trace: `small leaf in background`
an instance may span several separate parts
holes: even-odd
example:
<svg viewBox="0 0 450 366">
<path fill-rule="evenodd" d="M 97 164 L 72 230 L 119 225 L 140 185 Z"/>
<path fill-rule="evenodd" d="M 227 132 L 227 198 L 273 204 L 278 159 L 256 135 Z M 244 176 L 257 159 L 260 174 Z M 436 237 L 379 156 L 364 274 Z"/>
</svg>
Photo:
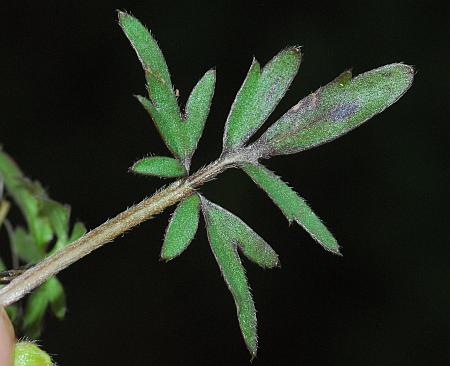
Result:
<svg viewBox="0 0 450 366">
<path fill-rule="evenodd" d="M 15 202 L 21 209 L 23 215 L 26 219 L 28 230 L 34 239 L 35 244 L 42 249 L 45 250 L 48 244 L 55 236 L 48 217 L 40 214 L 40 202 L 48 197 L 46 192 L 38 181 L 32 181 L 28 178 L 24 176 L 13 180 L 17 182 L 17 185 L 8 186 L 8 190 Z"/>
<path fill-rule="evenodd" d="M 64 289 L 62 285 L 59 280 L 55 277 L 53 277 L 48 285 L 47 291 L 47 295 L 49 299 L 49 303 L 52 311 L 56 318 L 61 319 L 65 318 L 66 310 L 66 301 Z"/>
<path fill-rule="evenodd" d="M 272 112 L 286 92 L 293 79 L 297 73 L 301 59 L 300 49 L 297 47 L 291 47 L 282 51 L 273 58 L 261 71 L 258 63 L 254 61 L 246 78 L 232 105 L 230 113 L 227 119 L 224 136 L 224 152 L 241 146 L 246 143 L 256 130 L 260 128 Z"/>
<path fill-rule="evenodd" d="M 48 253 L 46 254 L 47 256 L 52 254 L 76 240 L 86 233 L 86 229 L 83 223 L 77 222 L 73 227 L 71 236 L 69 237 L 70 206 L 62 204 L 56 201 L 49 199 L 40 200 L 40 215 L 48 218 L 52 228 L 57 238 L 56 242 Z"/>
<path fill-rule="evenodd" d="M 183 143 L 180 139 L 181 121 L 181 117 L 176 117 L 175 115 L 175 120 L 169 116 L 169 117 L 165 114 L 159 109 L 155 107 L 151 101 L 146 98 L 141 96 L 137 96 L 137 99 L 146 110 L 154 122 L 157 129 L 164 141 L 166 145 L 173 155 L 178 158 L 182 157 L 184 153 L 184 148 Z"/>
<path fill-rule="evenodd" d="M 14 366 L 53 366 L 51 358 L 46 352 L 39 348 L 39 346 L 35 343 L 27 341 L 20 341 L 15 344 L 14 353 Z"/>
<path fill-rule="evenodd" d="M 156 156 L 152 157 L 148 157 L 137 161 L 130 169 L 132 172 L 145 175 L 150 175 L 169 178 L 170 177 L 180 177 L 186 175 L 186 171 L 183 165 L 177 160 L 173 158 L 167 157 Z"/>
<path fill-rule="evenodd" d="M 42 217 L 47 217 L 53 230 L 57 237 L 59 241 L 67 242 L 69 229 L 70 209 L 69 205 L 64 205 L 60 203 L 50 199 L 43 199 L 38 201 L 39 205 L 39 215 Z"/>
<path fill-rule="evenodd" d="M 204 128 L 205 123 L 208 116 L 214 92 L 216 78 L 216 74 L 215 70 L 209 70 L 200 80 L 193 89 L 186 104 L 185 113 L 184 131 L 186 136 L 187 143 L 185 157 L 189 162 L 196 149 Z"/>
<path fill-rule="evenodd" d="M 204 214 L 209 242 L 224 279 L 235 301 L 240 328 L 245 342 L 253 359 L 256 355 L 257 349 L 257 326 L 256 311 L 243 266 L 238 255 L 236 245 L 230 240 L 228 229 L 223 226 L 222 216 L 217 206 L 202 198 L 202 209 Z"/>
<path fill-rule="evenodd" d="M 37 338 L 40 334 L 42 330 L 42 324 L 44 316 L 48 306 L 51 306 L 56 317 L 60 319 L 64 317 L 66 309 L 65 304 L 65 297 L 63 288 L 60 282 L 54 277 L 52 277 L 31 294 L 27 300 L 25 314 L 23 323 L 23 327 L 27 335 L 32 338 Z"/>
<path fill-rule="evenodd" d="M 48 305 L 48 301 L 45 295 L 45 289 L 39 288 L 31 294 L 27 300 L 23 327 L 25 332 L 29 337 L 34 338 L 38 338 L 42 331 L 42 324 L 46 310 Z"/>
<path fill-rule="evenodd" d="M 290 222 L 294 220 L 300 225 L 320 244 L 326 249 L 336 254 L 339 254 L 339 247 L 336 240 L 319 218 L 299 195 L 271 171 L 260 165 L 245 163 L 242 168 L 260 188 L 264 190 L 276 205 L 281 209 L 283 213 Z"/>
<path fill-rule="evenodd" d="M 87 230 L 85 226 L 82 222 L 76 222 L 73 227 L 72 232 L 69 238 L 68 243 L 68 244 L 73 242 L 77 240 L 83 236 L 85 233 L 86 235 Z"/>
<path fill-rule="evenodd" d="M 125 34 L 131 43 L 137 54 L 143 66 L 144 70 L 148 71 L 148 70 L 156 74 L 171 87 L 171 83 L 169 71 L 163 55 L 157 43 L 145 26 L 136 18 L 124 12 L 120 11 L 118 13 L 119 19 L 119 23 Z"/>
<path fill-rule="evenodd" d="M 343 74 L 336 79 L 300 101 L 268 129 L 254 145 L 265 156 L 296 153 L 330 141 L 350 131 L 396 102 L 408 89 L 412 84 L 414 72 L 412 67 L 402 64 L 390 64 L 359 75 L 352 80 L 348 71 Z"/>
<path fill-rule="evenodd" d="M 53 232 L 47 218 L 41 218 L 39 214 L 38 199 L 46 198 L 46 194 L 42 186 L 37 182 L 33 182 L 24 176 L 17 164 L 4 152 L 0 148 L 0 174 L 2 175 L 5 187 L 8 193 L 20 209 L 27 223 L 27 225 L 36 243 L 40 247 L 44 247 L 53 239 Z"/>
<path fill-rule="evenodd" d="M 10 240 L 12 244 L 13 249 L 15 253 L 20 259 L 22 261 L 28 264 L 34 264 L 45 257 L 46 254 L 43 248 L 36 245 L 34 240 L 32 236 L 22 227 L 18 226 L 10 235 Z"/>
<path fill-rule="evenodd" d="M 161 252 L 161 259 L 168 261 L 178 256 L 186 249 L 193 239 L 197 231 L 199 219 L 200 200 L 197 194 L 192 194 L 178 205 L 172 216 L 167 229 Z"/>
</svg>

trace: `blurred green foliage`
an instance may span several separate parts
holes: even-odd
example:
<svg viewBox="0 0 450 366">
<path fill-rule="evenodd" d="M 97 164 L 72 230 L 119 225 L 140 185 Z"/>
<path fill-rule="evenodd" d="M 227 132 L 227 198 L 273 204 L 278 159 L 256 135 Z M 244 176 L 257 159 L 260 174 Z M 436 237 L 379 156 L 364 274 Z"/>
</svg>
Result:
<svg viewBox="0 0 450 366">
<path fill-rule="evenodd" d="M 31 180 L 24 175 L 18 165 L 4 151 L 0 150 L 0 180 L 5 192 L 0 195 L 0 199 L 4 206 L 10 200 L 13 205 L 18 207 L 24 219 L 24 223 L 12 225 L 5 214 L 1 222 L 7 231 L 10 243 L 9 249 L 12 260 L 12 267 L 19 267 L 26 268 L 35 264 L 47 256 L 64 247 L 81 237 L 87 231 L 83 223 L 77 221 L 71 228 L 70 221 L 70 207 L 51 199 L 47 194 L 39 182 Z M 57 278 L 52 277 L 28 296 L 24 305 L 20 303 L 9 306 L 7 310 L 16 328 L 16 332 L 31 338 L 37 338 L 41 333 L 45 314 L 48 308 L 59 319 L 63 319 L 66 311 L 65 293 L 62 285 Z M 0 256 L 3 257 L 8 248 L 3 242 L 0 248 Z M 0 270 L 5 271 L 7 267 L 0 257 Z"/>
</svg>

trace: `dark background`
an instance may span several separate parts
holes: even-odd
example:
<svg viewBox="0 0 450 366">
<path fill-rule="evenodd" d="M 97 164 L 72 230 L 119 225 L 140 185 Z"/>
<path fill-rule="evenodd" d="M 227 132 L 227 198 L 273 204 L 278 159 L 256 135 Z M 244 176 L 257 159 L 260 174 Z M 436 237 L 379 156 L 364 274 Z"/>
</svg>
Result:
<svg viewBox="0 0 450 366">
<path fill-rule="evenodd" d="M 447 17 L 439 2 L 378 0 L 374 1 L 253 1 L 156 2 L 150 1 L 90 1 L 2 2 L 0 29 L 0 103 L 1 107 L 0 142 L 30 176 L 43 182 L 54 199 L 71 204 L 73 215 L 93 228 L 159 188 L 165 182 L 127 174 L 130 164 L 148 153 L 168 154 L 149 118 L 131 95 L 145 92 L 143 73 L 135 55 L 117 24 L 115 8 L 131 11 L 153 30 L 168 62 L 183 103 L 194 84 L 209 67 L 216 66 L 218 78 L 211 113 L 193 163 L 194 170 L 219 156 L 224 123 L 234 96 L 248 70 L 253 54 L 264 64 L 283 47 L 294 44 L 303 45 L 304 58 L 299 74 L 269 123 L 307 94 L 350 67 L 355 74 L 392 62 L 404 61 L 418 69 L 412 89 L 396 104 L 363 127 L 334 142 L 299 155 L 274 158 L 266 163 L 303 195 L 337 237 L 344 250 L 342 259 L 322 250 L 298 225 L 289 226 L 279 210 L 239 170 L 228 171 L 201 189 L 206 196 L 242 217 L 278 251 L 283 266 L 281 270 L 265 271 L 244 260 L 258 310 L 260 348 L 254 365 L 402 365 L 447 364 L 450 360 L 450 264 L 448 205 L 445 198 L 448 187 L 448 114 L 444 112 L 448 98 L 448 50 Z M 234 304 L 210 252 L 203 227 L 184 255 L 167 265 L 157 261 L 170 209 L 65 270 L 60 276 L 66 287 L 69 309 L 65 322 L 49 319 L 41 344 L 62 365 L 249 365 L 249 356 L 239 333 Z"/>
</svg>

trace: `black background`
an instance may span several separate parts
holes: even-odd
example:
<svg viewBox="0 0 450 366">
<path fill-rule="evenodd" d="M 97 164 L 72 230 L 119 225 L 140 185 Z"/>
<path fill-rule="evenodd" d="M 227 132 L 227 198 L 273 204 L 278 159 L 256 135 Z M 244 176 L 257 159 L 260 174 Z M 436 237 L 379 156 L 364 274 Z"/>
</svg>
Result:
<svg viewBox="0 0 450 366">
<path fill-rule="evenodd" d="M 438 1 L 294 1 L 214 1 L 194 2 L 90 1 L 2 2 L 0 29 L 1 56 L 0 61 L 0 141 L 28 175 L 43 182 L 54 199 L 72 204 L 73 217 L 83 220 L 91 229 L 158 189 L 165 181 L 129 175 L 127 169 L 133 161 L 151 152 L 164 155 L 168 153 L 146 113 L 131 95 L 145 92 L 143 73 L 136 57 L 117 24 L 115 9 L 129 10 L 152 29 L 164 53 L 183 103 L 201 74 L 216 65 L 218 78 L 212 110 L 192 166 L 195 170 L 218 156 L 227 112 L 254 55 L 264 64 L 285 45 L 303 45 L 304 59 L 297 78 L 269 123 L 302 97 L 350 67 L 356 74 L 388 63 L 401 61 L 416 66 L 417 74 L 413 87 L 399 102 L 361 128 L 332 143 L 299 155 L 274 158 L 266 163 L 306 198 L 336 236 L 343 248 L 343 258 L 327 253 L 296 225 L 289 226 L 279 210 L 240 171 L 230 170 L 200 190 L 209 198 L 242 217 L 278 251 L 283 266 L 280 270 L 265 271 L 244 260 L 258 310 L 260 348 L 255 365 L 297 364 L 302 365 L 401 365 L 448 364 L 449 358 L 450 302 L 450 250 L 448 234 L 447 170 L 448 120 L 444 102 L 448 102 L 448 20 Z M 240 335 L 233 303 L 210 252 L 203 227 L 185 254 L 167 265 L 157 261 L 170 209 L 60 273 L 67 290 L 69 310 L 65 322 L 49 319 L 41 343 L 63 365 L 249 365 L 249 356 Z"/>
</svg>

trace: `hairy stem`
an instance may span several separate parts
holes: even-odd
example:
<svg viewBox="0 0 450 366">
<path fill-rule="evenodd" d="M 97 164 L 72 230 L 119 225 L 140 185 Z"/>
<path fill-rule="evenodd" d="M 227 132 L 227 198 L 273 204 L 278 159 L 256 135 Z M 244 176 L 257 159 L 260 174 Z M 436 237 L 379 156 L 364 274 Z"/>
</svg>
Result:
<svg viewBox="0 0 450 366">
<path fill-rule="evenodd" d="M 132 228 L 147 220 L 193 193 L 195 189 L 230 167 L 242 161 L 253 160 L 248 152 L 243 149 L 224 156 L 190 176 L 176 181 L 158 192 L 126 210 L 99 226 L 68 246 L 51 255 L 23 273 L 6 286 L 0 290 L 0 306 L 7 306 L 17 301 L 50 278 L 80 259 Z"/>
</svg>

